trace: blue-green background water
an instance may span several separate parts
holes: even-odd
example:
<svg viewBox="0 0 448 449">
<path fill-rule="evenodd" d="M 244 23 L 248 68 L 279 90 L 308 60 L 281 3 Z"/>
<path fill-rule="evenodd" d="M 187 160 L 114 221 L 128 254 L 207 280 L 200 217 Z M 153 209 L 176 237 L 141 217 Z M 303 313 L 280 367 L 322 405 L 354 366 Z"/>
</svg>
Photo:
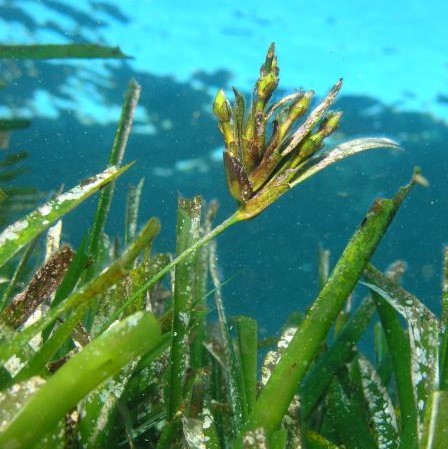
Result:
<svg viewBox="0 0 448 449">
<path fill-rule="evenodd" d="M 176 198 L 201 193 L 206 200 L 220 200 L 219 220 L 229 215 L 235 206 L 226 189 L 220 158 L 222 143 L 210 108 L 217 88 L 235 85 L 249 95 L 270 41 L 276 42 L 280 68 L 280 91 L 291 92 L 298 88 L 314 89 L 321 97 L 341 75 L 345 82 L 337 107 L 345 112 L 337 139 L 361 136 L 387 136 L 399 140 L 405 151 L 380 150 L 354 157 L 317 175 L 288 194 L 253 221 L 237 225 L 219 238 L 219 264 L 223 279 L 238 274 L 223 290 L 229 312 L 255 316 L 269 333 L 277 329 L 294 309 L 304 309 L 317 293 L 317 257 L 319 245 L 331 250 L 334 263 L 375 197 L 391 195 L 411 177 L 413 166 L 420 165 L 431 186 L 416 188 L 396 218 L 373 260 L 381 269 L 400 257 L 409 265 L 403 284 L 433 309 L 439 308 L 442 249 L 447 240 L 448 104 L 448 35 L 446 24 L 448 9 L 444 1 L 336 2 L 285 1 L 281 2 L 193 1 L 186 6 L 184 1 L 93 1 L 21 0 L 0 2 L 0 40 L 5 43 L 93 42 L 119 46 L 135 59 L 127 61 L 105 61 L 1 62 L 1 77 L 7 84 L 0 92 L 0 116 L 19 115 L 32 117 L 33 123 L 29 129 L 13 134 L 8 151 L 27 150 L 30 172 L 19 180 L 51 194 L 63 184 L 71 186 L 102 169 L 107 161 L 128 80 L 135 76 L 143 90 L 134 130 L 125 158 L 138 162 L 120 182 L 107 231 L 112 235 L 123 232 L 125 188 L 145 176 L 141 220 L 153 215 L 161 217 L 163 228 L 156 249 L 173 251 Z M 64 239 L 76 245 L 81 237 L 81 230 L 89 224 L 96 204 L 94 199 L 64 221 Z"/>
</svg>

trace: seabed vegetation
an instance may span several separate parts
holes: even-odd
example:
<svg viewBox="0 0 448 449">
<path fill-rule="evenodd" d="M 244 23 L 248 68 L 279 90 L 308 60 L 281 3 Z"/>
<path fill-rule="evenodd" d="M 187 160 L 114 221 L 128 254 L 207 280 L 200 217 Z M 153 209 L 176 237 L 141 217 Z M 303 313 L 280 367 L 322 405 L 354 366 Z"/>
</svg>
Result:
<svg viewBox="0 0 448 449">
<path fill-rule="evenodd" d="M 122 251 L 104 231 L 114 192 L 114 181 L 132 167 L 121 165 L 141 88 L 133 79 L 129 85 L 109 160 L 103 172 L 56 196 L 0 233 L 0 265 L 7 280 L 0 297 L 0 445 L 1 449 L 39 448 L 344 449 L 446 449 L 448 445 L 448 333 L 448 248 L 445 252 L 441 318 L 436 316 L 418 299 L 399 285 L 404 266 L 398 260 L 384 274 L 369 262 L 395 214 L 415 184 L 424 180 L 417 170 L 392 199 L 376 199 L 331 271 L 327 251 L 321 251 L 319 269 L 320 293 L 307 311 L 294 313 L 258 367 L 260 345 L 255 319 L 245 316 L 227 317 L 217 266 L 215 237 L 238 222 L 253 219 L 290 189 L 326 167 L 346 157 L 374 148 L 399 148 L 395 142 L 385 138 L 355 139 L 326 150 L 325 140 L 338 126 L 342 113 L 329 111 L 342 84 L 340 79 L 314 109 L 310 110 L 313 92 L 296 92 L 270 104 L 280 78 L 275 48 L 271 44 L 248 106 L 243 95 L 235 89 L 233 106 L 220 89 L 212 106 L 225 142 L 224 163 L 229 189 L 237 204 L 235 213 L 218 225 L 213 224 L 217 208 L 215 201 L 207 204 L 199 197 L 178 200 L 175 254 L 161 254 L 152 249 L 161 224 L 153 217 L 137 232 L 142 183 L 129 189 L 126 211 L 125 247 Z M 0 46 L 0 58 L 124 57 L 117 48 L 70 46 Z M 96 215 L 77 249 L 61 242 L 62 217 L 98 191 L 99 197 Z M 46 242 L 42 266 L 32 275 L 27 268 L 38 238 Z M 375 325 L 370 358 L 360 350 L 358 343 L 373 320 Z M 351 304 L 350 295 L 361 283 L 367 294 L 356 308 Z M 9 131 L 28 124 L 19 120 L 0 121 Z M 210 323 L 209 308 L 217 308 L 218 321 Z"/>
</svg>

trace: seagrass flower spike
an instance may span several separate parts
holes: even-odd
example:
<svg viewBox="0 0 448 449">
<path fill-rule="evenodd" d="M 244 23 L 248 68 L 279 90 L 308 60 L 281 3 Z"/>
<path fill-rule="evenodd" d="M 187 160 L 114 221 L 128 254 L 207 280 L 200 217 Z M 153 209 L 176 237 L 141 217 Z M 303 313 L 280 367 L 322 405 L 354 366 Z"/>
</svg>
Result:
<svg viewBox="0 0 448 449">
<path fill-rule="evenodd" d="M 342 85 L 342 78 L 335 84 L 326 96 L 312 111 L 308 113 L 314 91 L 292 93 L 268 107 L 269 101 L 279 82 L 279 70 L 275 53 L 275 45 L 271 44 L 253 92 L 251 106 L 246 110 L 244 96 L 233 87 L 235 100 L 232 107 L 223 90 L 218 91 L 213 106 L 213 110 L 224 138 L 224 165 L 230 193 L 237 200 L 239 207 L 237 212 L 240 219 L 249 219 L 256 216 L 288 190 L 317 172 L 339 160 L 367 149 L 390 147 L 398 149 L 398 144 L 387 138 L 370 138 L 356 139 L 340 145 L 326 152 L 322 151 L 326 138 L 338 128 L 342 113 L 329 111 Z"/>
</svg>

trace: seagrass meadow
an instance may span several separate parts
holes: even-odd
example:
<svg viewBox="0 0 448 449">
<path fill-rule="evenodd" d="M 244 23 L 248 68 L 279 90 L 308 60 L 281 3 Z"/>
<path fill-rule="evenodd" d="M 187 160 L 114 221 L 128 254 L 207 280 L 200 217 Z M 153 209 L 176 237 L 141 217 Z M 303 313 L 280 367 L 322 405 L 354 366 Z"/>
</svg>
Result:
<svg viewBox="0 0 448 449">
<path fill-rule="evenodd" d="M 235 201 L 235 211 L 216 225 L 218 202 L 206 202 L 199 196 L 179 199 L 173 254 L 156 252 L 154 242 L 162 226 L 157 218 L 142 217 L 141 202 L 143 180 L 127 190 L 125 235 L 108 236 L 105 230 L 118 180 L 135 167 L 122 163 L 142 87 L 134 79 L 129 82 L 110 155 L 104 169 L 44 202 L 34 195 L 35 210 L 9 225 L 0 233 L 0 264 L 3 282 L 0 299 L 0 443 L 1 449 L 44 448 L 339 449 L 445 449 L 448 445 L 448 247 L 444 251 L 440 317 L 399 284 L 406 265 L 398 259 L 385 273 L 374 267 L 371 258 L 408 194 L 427 182 L 418 169 L 410 170 L 410 181 L 391 198 L 376 198 L 334 265 L 330 267 L 328 250 L 322 249 L 319 256 L 319 293 L 307 310 L 295 310 L 274 339 L 260 340 L 256 319 L 246 316 L 227 316 L 225 296 L 218 266 L 216 237 L 232 226 L 253 226 L 253 220 L 293 188 L 325 168 L 352 155 L 378 148 L 400 149 L 397 143 L 387 138 L 357 138 L 332 146 L 328 138 L 337 130 L 343 112 L 330 110 L 343 84 L 340 79 L 315 106 L 312 91 L 299 91 L 273 102 L 273 94 L 279 83 L 279 69 L 274 43 L 268 49 L 250 100 L 234 87 L 232 103 L 220 89 L 211 105 L 224 141 L 223 164 L 229 192 Z M 90 45 L 0 46 L 0 58 L 126 58 L 119 49 Z M 61 241 L 64 216 L 96 193 L 97 211 L 76 248 Z M 1 129 L 13 132 L 30 124 L 19 118 L 0 120 Z M 13 203 L 25 192 L 3 188 L 1 200 Z M 0 169 L 7 174 L 21 156 L 4 161 Z M 355 306 L 350 299 L 356 288 L 365 298 Z M 367 356 L 358 343 L 366 335 L 369 339 Z M 32 258 L 40 260 L 38 271 L 31 270 Z"/>
</svg>

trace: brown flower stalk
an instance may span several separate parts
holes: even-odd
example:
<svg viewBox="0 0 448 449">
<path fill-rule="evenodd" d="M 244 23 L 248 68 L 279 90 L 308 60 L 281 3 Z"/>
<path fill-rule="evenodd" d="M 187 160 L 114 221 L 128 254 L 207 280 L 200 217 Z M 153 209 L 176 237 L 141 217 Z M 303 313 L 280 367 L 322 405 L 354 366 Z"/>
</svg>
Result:
<svg viewBox="0 0 448 449">
<path fill-rule="evenodd" d="M 238 209 L 221 223 L 208 232 L 164 267 L 133 294 L 118 312 L 126 309 L 130 304 L 180 262 L 219 235 L 235 223 L 253 218 L 274 202 L 285 192 L 319 171 L 341 159 L 368 149 L 387 147 L 398 148 L 397 143 L 385 138 L 367 138 L 355 139 L 342 144 L 326 152 L 322 151 L 325 139 L 337 128 L 341 116 L 341 112 L 327 112 L 339 91 L 343 81 L 339 80 L 317 107 L 306 117 L 314 91 L 298 92 L 287 96 L 268 107 L 269 101 L 278 84 L 278 68 L 274 44 L 271 44 L 254 89 L 251 107 L 246 111 L 244 96 L 233 87 L 235 99 L 232 107 L 222 90 L 218 91 L 213 106 L 213 110 L 224 138 L 224 162 L 230 194 L 238 201 Z"/>
<path fill-rule="evenodd" d="M 213 106 L 214 113 L 218 120 L 220 130 L 224 138 L 225 147 L 223 156 L 228 185 L 231 195 L 237 200 L 239 207 L 237 213 L 240 219 L 249 219 L 256 216 L 289 189 L 313 174 L 338 160 L 367 149 L 399 146 L 389 139 L 379 138 L 357 139 L 341 145 L 326 153 L 322 152 L 325 139 L 338 128 L 342 113 L 328 111 L 335 99 L 342 85 L 342 78 L 335 84 L 325 98 L 304 118 L 308 112 L 314 91 L 300 92 L 289 95 L 269 107 L 269 101 L 279 82 L 279 70 L 275 53 L 275 45 L 271 44 L 254 89 L 250 108 L 246 109 L 244 96 L 233 87 L 235 100 L 232 107 L 221 89 L 217 92 Z"/>
</svg>

